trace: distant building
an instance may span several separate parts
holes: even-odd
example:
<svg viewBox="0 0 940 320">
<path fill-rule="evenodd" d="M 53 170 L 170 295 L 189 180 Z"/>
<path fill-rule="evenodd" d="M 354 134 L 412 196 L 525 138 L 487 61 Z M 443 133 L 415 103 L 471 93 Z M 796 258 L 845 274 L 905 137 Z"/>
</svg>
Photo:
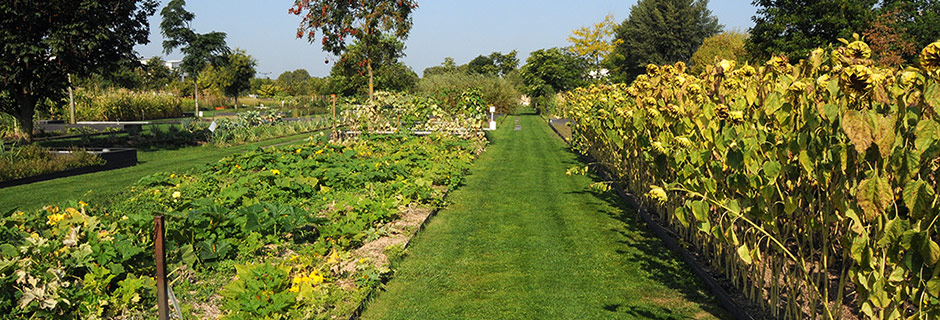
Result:
<svg viewBox="0 0 940 320">
<path fill-rule="evenodd" d="M 176 71 L 179 70 L 182 62 L 182 60 L 166 60 L 164 64 L 164 65 L 172 70 Z M 140 61 L 141 63 L 146 65 L 148 63 L 149 59 L 141 59 Z"/>
</svg>

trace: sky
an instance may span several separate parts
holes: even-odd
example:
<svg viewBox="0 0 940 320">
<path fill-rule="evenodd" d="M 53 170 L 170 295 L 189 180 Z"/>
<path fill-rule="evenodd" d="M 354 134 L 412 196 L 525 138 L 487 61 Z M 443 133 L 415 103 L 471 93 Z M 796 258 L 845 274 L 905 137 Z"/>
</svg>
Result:
<svg viewBox="0 0 940 320">
<path fill-rule="evenodd" d="M 458 64 L 465 64 L 478 55 L 517 50 L 522 64 L 530 53 L 538 49 L 568 46 L 567 38 L 573 30 L 599 22 L 608 14 L 613 14 L 619 23 L 627 18 L 635 1 L 591 0 L 461 0 L 419 0 L 419 7 L 414 13 L 414 26 L 407 40 L 404 62 L 420 75 L 425 68 L 438 65 L 447 57 L 453 57 Z M 217 31 L 228 33 L 227 42 L 231 48 L 241 48 L 258 61 L 257 76 L 275 78 L 286 70 L 305 69 L 312 75 L 318 77 L 328 76 L 334 58 L 319 47 L 295 36 L 301 17 L 287 13 L 294 0 L 189 0 L 186 9 L 196 15 L 192 25 L 198 33 Z M 748 0 L 710 1 L 708 6 L 726 28 L 745 31 L 753 25 L 751 18 L 757 10 Z M 139 54 L 145 58 L 160 56 L 167 60 L 182 58 L 178 50 L 168 55 L 163 52 L 159 12 L 169 0 L 164 0 L 150 21 L 151 29 L 150 44 L 135 47 Z"/>
</svg>

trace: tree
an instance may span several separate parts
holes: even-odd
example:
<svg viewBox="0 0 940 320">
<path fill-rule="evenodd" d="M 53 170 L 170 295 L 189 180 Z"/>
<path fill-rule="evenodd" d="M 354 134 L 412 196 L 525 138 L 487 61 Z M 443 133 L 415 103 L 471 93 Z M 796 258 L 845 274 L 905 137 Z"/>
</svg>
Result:
<svg viewBox="0 0 940 320">
<path fill-rule="evenodd" d="M 470 61 L 467 65 L 470 73 L 473 74 L 478 74 L 486 76 L 497 76 L 499 73 L 499 69 L 494 61 L 490 57 L 479 55 L 479 56 Z"/>
<path fill-rule="evenodd" d="M 453 73 L 457 72 L 458 68 L 453 58 L 451 57 L 446 57 L 444 61 L 441 65 L 427 68 L 423 71 L 423 77 L 428 77 L 434 75 Z"/>
<path fill-rule="evenodd" d="M 891 10 L 884 12 L 878 15 L 867 29 L 862 32 L 866 42 L 869 44 L 873 54 L 873 58 L 880 66 L 886 66 L 897 67 L 912 60 L 918 52 L 911 36 L 906 33 L 907 29 L 901 25 L 901 21 L 900 12 Z"/>
<path fill-rule="evenodd" d="M 330 87 L 333 92 L 345 95 L 354 95 L 360 93 L 364 87 L 373 90 L 405 91 L 410 90 L 417 78 L 417 74 L 398 60 L 405 55 L 403 53 L 405 45 L 395 37 L 386 36 L 379 42 L 372 45 L 371 51 L 373 56 L 370 60 L 374 61 L 377 67 L 369 77 L 362 68 L 365 64 L 367 50 L 362 43 L 354 42 L 332 68 L 330 76 Z M 416 79 L 412 82 L 412 76 Z M 366 90 L 365 95 L 370 93 Z"/>
<path fill-rule="evenodd" d="M 680 61 L 687 62 L 702 43 L 704 39 L 720 32 L 722 28 L 717 19 L 707 7 L 708 0 L 640 0 L 631 10 L 629 17 L 616 30 L 616 39 L 621 42 L 616 46 L 610 62 L 613 74 L 623 81 L 630 81 L 637 75 L 643 73 L 647 64 L 670 64 Z"/>
<path fill-rule="evenodd" d="M 598 71 L 601 69 L 601 64 L 614 49 L 617 45 L 622 43 L 623 39 L 610 39 L 617 27 L 613 14 L 608 14 L 604 20 L 596 24 L 592 28 L 584 27 L 572 31 L 573 35 L 568 37 L 568 41 L 572 43 L 572 46 L 568 48 L 574 54 L 587 60 L 591 65 L 591 70 Z"/>
<path fill-rule="evenodd" d="M 813 49 L 826 46 L 831 43 L 836 43 L 838 38 L 851 38 L 852 34 L 866 29 L 873 15 L 873 7 L 879 0 L 826 0 L 814 1 L 792 0 L 754 0 L 753 4 L 758 7 L 757 15 L 751 19 L 756 23 L 749 31 L 750 37 L 746 47 L 748 53 L 761 60 L 765 60 L 774 55 L 784 55 L 791 58 L 803 58 Z"/>
<path fill-rule="evenodd" d="M 586 64 L 584 60 L 558 48 L 540 49 L 531 53 L 525 64 L 520 70 L 523 86 L 523 92 L 532 97 L 548 96 L 557 92 L 573 89 L 583 84 Z"/>
<path fill-rule="evenodd" d="M 735 61 L 740 65 L 744 65 L 747 60 L 747 53 L 745 50 L 745 45 L 748 35 L 742 32 L 732 30 L 723 32 L 705 39 L 700 47 L 692 56 L 690 60 L 690 72 L 697 73 L 703 71 L 705 66 L 714 63 L 716 58 L 731 60 Z"/>
<path fill-rule="evenodd" d="M 238 103 L 238 96 L 247 91 L 251 88 L 251 81 L 254 77 L 256 72 L 254 67 L 258 64 L 254 59 L 243 50 L 237 49 L 233 52 L 226 54 L 218 65 L 209 65 L 200 73 L 204 76 L 199 80 L 203 85 L 218 94 L 234 97 L 234 104 L 237 109 Z"/>
<path fill-rule="evenodd" d="M 213 62 L 221 65 L 220 57 L 230 52 L 225 40 L 226 34 L 222 32 L 211 32 L 203 34 L 196 33 L 191 27 L 191 21 L 195 18 L 194 14 L 185 10 L 185 0 L 171 0 L 161 12 L 162 19 L 161 26 L 161 32 L 165 38 L 163 45 L 164 53 L 169 54 L 178 47 L 184 55 L 180 68 L 194 79 L 194 85 L 198 86 L 198 78 L 199 72 L 205 69 L 207 65 Z M 198 115 L 198 87 L 197 87 L 194 94 L 196 112 Z"/>
<path fill-rule="evenodd" d="M 59 98 L 67 86 L 69 75 L 86 76 L 97 70 L 105 69 L 116 63 L 136 58 L 133 48 L 136 44 L 147 44 L 150 29 L 148 19 L 156 10 L 157 2 L 152 0 L 76 0 L 67 5 L 42 1 L 0 1 L 0 96 L 0 111 L 12 115 L 17 121 L 23 135 L 27 141 L 32 141 L 33 119 L 38 101 Z"/>
<path fill-rule="evenodd" d="M 179 78 L 171 68 L 167 67 L 165 61 L 159 57 L 153 57 L 145 62 L 138 70 L 142 88 L 149 90 L 158 90 L 165 89 L 165 87 L 175 80 Z"/>
<path fill-rule="evenodd" d="M 351 1 L 323 0 L 295 0 L 294 6 L 289 9 L 290 13 L 303 17 L 297 32 L 298 39 L 306 36 L 309 42 L 313 43 L 319 40 L 323 50 L 341 57 L 347 50 L 349 38 L 353 38 L 355 43 L 359 43 L 364 65 L 368 74 L 369 84 L 369 97 L 371 102 L 374 91 L 374 63 L 383 54 L 381 46 L 386 34 L 403 41 L 407 38 L 412 26 L 412 13 L 418 6 L 416 0 L 373 0 Z M 318 30 L 322 37 L 317 37 Z"/>
<path fill-rule="evenodd" d="M 912 39 L 915 47 L 918 51 L 940 38 L 940 28 L 936 28 L 940 23 L 940 1 L 932 0 L 883 0 L 883 4 L 881 8 L 882 12 L 897 12 L 898 16 L 898 27 L 905 29 L 905 33 Z"/>
<path fill-rule="evenodd" d="M 303 69 L 299 69 L 292 71 L 286 71 L 277 77 L 277 85 L 283 88 L 290 95 L 296 96 L 301 95 L 307 95 L 311 93 L 311 82 L 313 79 L 307 70 Z"/>
</svg>

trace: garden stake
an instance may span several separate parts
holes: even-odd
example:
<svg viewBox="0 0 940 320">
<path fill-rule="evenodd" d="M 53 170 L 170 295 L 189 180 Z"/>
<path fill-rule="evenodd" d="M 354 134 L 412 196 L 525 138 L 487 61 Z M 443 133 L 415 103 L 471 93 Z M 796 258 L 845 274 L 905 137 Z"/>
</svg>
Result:
<svg viewBox="0 0 940 320">
<path fill-rule="evenodd" d="M 154 237 L 155 245 L 156 275 L 157 294 L 158 314 L 158 319 L 163 320 L 169 320 L 166 274 L 165 257 L 165 250 L 164 227 L 163 216 L 154 216 L 155 229 L 155 233 Z"/>
</svg>

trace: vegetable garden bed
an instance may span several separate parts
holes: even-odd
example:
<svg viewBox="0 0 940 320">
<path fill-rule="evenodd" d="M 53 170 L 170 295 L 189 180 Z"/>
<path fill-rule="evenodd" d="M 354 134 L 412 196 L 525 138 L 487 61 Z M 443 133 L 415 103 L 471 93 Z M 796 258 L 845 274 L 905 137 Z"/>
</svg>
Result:
<svg viewBox="0 0 940 320">
<path fill-rule="evenodd" d="M 0 188 L 1 188 L 66 177 L 133 166 L 137 164 L 137 150 L 132 148 L 118 148 L 112 149 L 106 148 L 88 149 L 50 150 L 48 151 L 56 156 L 60 156 L 72 154 L 76 152 L 85 152 L 94 155 L 100 159 L 103 163 L 94 165 L 90 165 L 53 172 L 4 181 L 0 181 Z"/>
<path fill-rule="evenodd" d="M 9 289 L 0 294 L 0 311 L 15 317 L 46 317 L 61 316 L 82 318 L 123 316 L 140 317 L 154 314 L 152 221 L 155 214 L 165 216 L 170 282 L 186 317 L 262 318 L 267 316 L 290 318 L 348 318 L 388 271 L 385 261 L 400 252 L 401 241 L 416 230 L 413 221 L 442 204 L 442 194 L 459 185 L 475 154 L 482 149 L 482 141 L 439 135 L 421 137 L 398 135 L 368 137 L 342 144 L 313 143 L 252 151 L 183 173 L 159 173 L 144 178 L 124 192 L 115 203 L 105 208 L 76 201 L 65 207 L 50 206 L 34 212 L 14 212 L 3 219 L 0 229 L 0 284 Z"/>
</svg>

